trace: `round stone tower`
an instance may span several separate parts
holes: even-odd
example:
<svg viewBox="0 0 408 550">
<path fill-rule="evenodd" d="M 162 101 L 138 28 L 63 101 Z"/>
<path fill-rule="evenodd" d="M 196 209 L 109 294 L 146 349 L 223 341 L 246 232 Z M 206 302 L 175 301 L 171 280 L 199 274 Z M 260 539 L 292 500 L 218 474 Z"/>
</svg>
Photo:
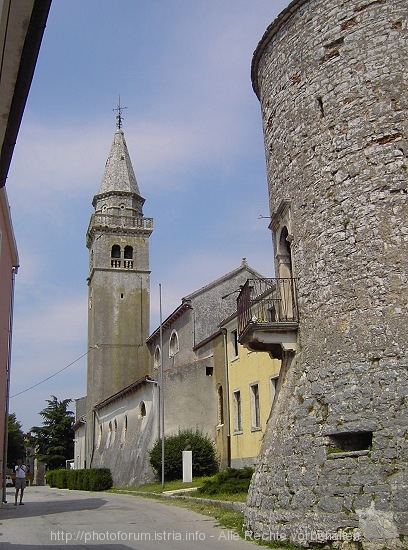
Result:
<svg viewBox="0 0 408 550">
<path fill-rule="evenodd" d="M 408 98 L 407 0 L 294 0 L 267 29 L 253 56 L 252 84 L 261 104 L 268 176 L 272 233 L 276 258 L 276 276 L 295 278 L 299 320 L 296 350 L 283 351 L 282 374 L 247 503 L 246 520 L 249 533 L 270 540 L 289 539 L 302 546 L 336 540 L 339 548 L 406 548 L 408 537 L 408 164 L 407 118 Z"/>
</svg>

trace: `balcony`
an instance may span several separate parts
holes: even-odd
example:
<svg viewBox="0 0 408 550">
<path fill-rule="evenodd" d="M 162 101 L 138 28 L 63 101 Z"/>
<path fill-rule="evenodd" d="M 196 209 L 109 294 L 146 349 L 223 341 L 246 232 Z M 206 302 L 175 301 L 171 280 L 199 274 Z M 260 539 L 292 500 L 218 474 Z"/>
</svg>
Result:
<svg viewBox="0 0 408 550">
<path fill-rule="evenodd" d="M 238 324 L 238 342 L 252 351 L 265 351 L 270 353 L 272 357 L 281 359 L 284 351 L 296 351 L 298 323 L 298 314 L 295 279 L 289 278 L 279 279 L 249 279 L 241 289 L 237 302 Z"/>
</svg>

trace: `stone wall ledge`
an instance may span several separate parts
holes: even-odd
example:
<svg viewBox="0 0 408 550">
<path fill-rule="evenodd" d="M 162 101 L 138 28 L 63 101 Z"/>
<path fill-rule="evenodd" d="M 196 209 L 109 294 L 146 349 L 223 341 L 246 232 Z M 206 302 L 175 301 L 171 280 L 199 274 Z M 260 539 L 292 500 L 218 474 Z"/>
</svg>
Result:
<svg viewBox="0 0 408 550">
<path fill-rule="evenodd" d="M 356 457 L 367 456 L 370 452 L 370 450 L 362 450 L 360 451 L 344 451 L 340 452 L 330 453 L 327 455 L 327 459 L 332 459 Z"/>
</svg>

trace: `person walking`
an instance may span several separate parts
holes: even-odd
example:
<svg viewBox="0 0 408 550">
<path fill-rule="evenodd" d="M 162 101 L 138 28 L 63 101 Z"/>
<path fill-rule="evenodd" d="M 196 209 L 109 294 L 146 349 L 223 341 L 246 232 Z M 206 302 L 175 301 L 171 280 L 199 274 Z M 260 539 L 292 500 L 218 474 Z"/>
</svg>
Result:
<svg viewBox="0 0 408 550">
<path fill-rule="evenodd" d="M 15 499 L 14 506 L 18 505 L 17 504 L 19 492 L 20 490 L 20 500 L 19 505 L 25 504 L 22 502 L 23 498 L 24 491 L 26 484 L 26 473 L 27 469 L 22 459 L 18 459 L 17 464 L 15 467 Z"/>
</svg>

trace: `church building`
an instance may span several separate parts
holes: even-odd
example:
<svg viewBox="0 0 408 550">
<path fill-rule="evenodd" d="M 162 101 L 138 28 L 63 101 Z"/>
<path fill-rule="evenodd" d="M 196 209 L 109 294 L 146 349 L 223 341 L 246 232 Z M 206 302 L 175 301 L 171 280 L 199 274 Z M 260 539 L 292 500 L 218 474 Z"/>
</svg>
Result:
<svg viewBox="0 0 408 550">
<path fill-rule="evenodd" d="M 240 289 L 248 279 L 258 279 L 263 276 L 249 266 L 245 258 L 238 267 L 183 298 L 180 305 L 166 318 L 164 322 L 149 335 L 150 301 L 149 238 L 153 230 L 153 219 L 143 217 L 144 200 L 140 194 L 122 128 L 121 108 L 118 107 L 117 126 L 99 190 L 93 201 L 94 210 L 88 228 L 86 242 L 89 250 L 88 299 L 88 346 L 87 397 L 76 399 L 75 448 L 74 469 L 110 467 L 115 485 L 138 485 L 152 480 L 154 476 L 149 460 L 149 452 L 162 431 L 160 422 L 164 422 L 164 434 L 169 435 L 184 429 L 198 430 L 213 440 L 221 467 L 232 465 L 227 428 L 219 414 L 224 408 L 221 397 L 225 393 L 225 419 L 229 418 L 228 403 L 228 385 L 226 381 L 225 344 L 220 323 L 236 311 L 236 299 Z M 266 380 L 279 367 L 267 356 L 264 361 Z M 166 414 L 161 415 L 162 405 Z"/>
</svg>

